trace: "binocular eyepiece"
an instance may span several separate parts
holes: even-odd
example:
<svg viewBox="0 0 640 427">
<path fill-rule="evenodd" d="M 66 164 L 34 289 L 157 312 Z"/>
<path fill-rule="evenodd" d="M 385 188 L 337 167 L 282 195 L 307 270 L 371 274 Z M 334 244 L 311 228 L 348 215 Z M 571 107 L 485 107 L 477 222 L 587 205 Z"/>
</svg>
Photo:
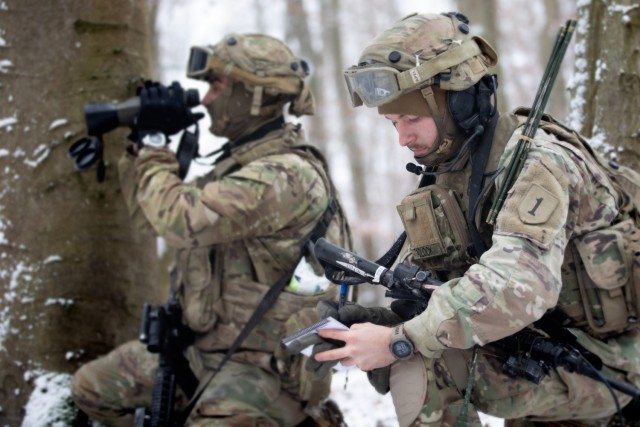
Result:
<svg viewBox="0 0 640 427">
<path fill-rule="evenodd" d="M 119 103 L 87 103 L 84 107 L 85 119 L 88 135 L 93 136 L 97 136 L 102 135 L 118 127 L 125 126 L 133 127 L 135 118 L 139 112 L 140 108 L 140 97 L 134 97 Z M 195 89 L 189 89 L 184 92 L 184 101 L 186 106 L 190 108 L 194 107 L 200 104 L 199 92 Z"/>
</svg>

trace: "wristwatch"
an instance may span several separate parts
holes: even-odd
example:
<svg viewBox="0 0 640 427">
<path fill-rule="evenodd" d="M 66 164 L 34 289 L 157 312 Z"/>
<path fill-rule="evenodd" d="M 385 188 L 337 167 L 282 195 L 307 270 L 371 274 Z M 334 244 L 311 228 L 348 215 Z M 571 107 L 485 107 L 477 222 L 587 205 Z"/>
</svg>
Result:
<svg viewBox="0 0 640 427">
<path fill-rule="evenodd" d="M 394 327 L 392 333 L 390 346 L 390 350 L 394 356 L 398 359 L 407 359 L 413 356 L 414 352 L 414 345 L 404 333 L 404 326 L 405 325 L 401 324 Z"/>
<path fill-rule="evenodd" d="M 165 146 L 167 141 L 166 136 L 160 132 L 150 133 L 144 136 L 141 141 L 143 146 L 147 147 L 156 148 L 161 148 Z"/>
</svg>

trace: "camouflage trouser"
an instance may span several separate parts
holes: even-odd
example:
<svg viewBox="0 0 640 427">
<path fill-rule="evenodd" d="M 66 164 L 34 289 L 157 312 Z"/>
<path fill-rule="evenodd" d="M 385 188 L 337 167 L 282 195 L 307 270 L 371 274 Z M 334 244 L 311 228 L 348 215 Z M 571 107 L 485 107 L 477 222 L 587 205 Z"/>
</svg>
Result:
<svg viewBox="0 0 640 427">
<path fill-rule="evenodd" d="M 277 375 L 254 366 L 229 361 L 208 385 L 186 422 L 185 426 L 275 426 L 294 426 L 306 417 L 301 403 L 280 389 L 281 381 Z M 130 341 L 106 355 L 81 367 L 73 377 L 72 394 L 77 406 L 93 419 L 101 422 L 108 426 L 133 426 L 133 413 L 138 406 L 150 407 L 154 377 L 158 361 L 157 355 L 149 353 L 144 346 L 137 341 Z M 186 399 L 178 392 L 177 401 L 178 409 L 186 407 Z"/>
<path fill-rule="evenodd" d="M 524 419 L 542 421 L 573 420 L 581 422 L 565 425 L 598 426 L 606 426 L 617 410 L 610 391 L 605 385 L 582 375 L 569 373 L 563 369 L 551 370 L 539 385 L 521 378 L 513 379 L 502 372 L 503 358 L 480 349 L 475 370 L 471 401 L 472 405 L 468 409 L 468 425 L 480 425 L 476 410 L 498 417 L 508 419 Z M 442 359 L 432 359 L 420 358 L 422 363 L 413 364 L 414 373 L 403 374 L 405 378 L 423 378 L 422 395 L 424 397 L 421 410 L 416 410 L 417 416 L 406 422 L 400 422 L 401 427 L 408 426 L 449 426 L 453 425 L 463 405 L 464 395 L 457 386 L 450 366 Z M 406 391 L 401 384 L 394 384 L 394 371 L 402 369 L 403 365 L 393 365 L 391 373 L 391 390 L 400 420 L 399 403 L 406 398 Z M 471 358 L 471 351 L 461 351 L 463 363 L 457 368 L 466 370 Z M 624 381 L 623 375 L 604 366 L 602 372 L 607 376 Z M 631 400 L 629 396 L 615 391 L 621 407 L 625 405 Z M 412 393 L 420 387 L 413 387 Z"/>
</svg>

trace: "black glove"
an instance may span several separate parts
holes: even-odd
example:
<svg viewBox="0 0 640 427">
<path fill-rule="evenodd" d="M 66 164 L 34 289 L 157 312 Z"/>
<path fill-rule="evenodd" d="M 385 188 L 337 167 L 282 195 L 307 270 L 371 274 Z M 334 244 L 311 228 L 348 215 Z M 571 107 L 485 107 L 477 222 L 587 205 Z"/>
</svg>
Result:
<svg viewBox="0 0 640 427">
<path fill-rule="evenodd" d="M 312 353 L 305 365 L 305 369 L 315 375 L 317 379 L 322 379 L 330 370 L 334 366 L 338 363 L 338 361 L 320 362 L 314 359 L 315 354 L 325 351 L 330 350 L 344 346 L 344 342 L 340 341 L 325 339 L 321 338 L 317 333 L 313 333 L 304 336 L 288 344 L 287 349 L 290 353 L 295 354 L 299 353 L 309 346 L 313 346 Z"/>
<path fill-rule="evenodd" d="M 400 322 L 409 320 L 413 318 L 419 314 L 423 312 L 426 307 L 426 302 L 422 301 L 408 300 L 401 299 L 403 300 L 394 300 L 390 305 L 391 310 L 398 316 L 402 319 Z"/>
<path fill-rule="evenodd" d="M 140 109 L 135 122 L 135 131 L 139 138 L 151 133 L 162 133 L 166 135 L 172 135 L 188 127 L 204 117 L 204 113 L 192 113 L 185 100 L 185 92 L 179 83 L 174 81 L 169 87 L 153 82 L 147 82 L 144 88 L 140 89 L 138 94 L 140 99 Z"/>
<path fill-rule="evenodd" d="M 367 377 L 370 383 L 375 389 L 379 394 L 385 394 L 390 391 L 389 381 L 391 365 L 388 366 L 367 371 Z"/>
<path fill-rule="evenodd" d="M 356 277 L 350 276 L 346 274 L 343 270 L 335 267 L 327 263 L 320 260 L 320 263 L 324 270 L 324 274 L 327 279 L 333 283 L 339 285 L 344 282 L 348 285 L 357 285 L 364 282 L 362 280 Z"/>
<path fill-rule="evenodd" d="M 338 302 L 326 300 L 322 300 L 317 304 L 316 309 L 321 318 L 332 317 L 349 327 L 353 324 L 370 322 L 371 323 L 384 326 L 391 326 L 403 322 L 402 318 L 388 308 L 380 307 L 364 307 L 353 302 L 348 302 L 338 310 Z"/>
<path fill-rule="evenodd" d="M 398 316 L 389 309 L 378 307 L 367 308 L 351 302 L 349 302 L 339 309 L 337 301 L 322 300 L 317 303 L 316 310 L 321 318 L 325 318 L 330 316 L 334 318 L 347 326 L 351 326 L 352 324 L 369 322 L 380 325 L 393 325 L 403 322 Z M 316 378 L 322 379 L 338 361 L 320 362 L 314 359 L 315 354 L 325 351 L 339 348 L 344 346 L 344 342 L 335 340 L 322 339 L 318 334 L 311 334 L 305 338 L 303 342 L 297 343 L 297 347 L 304 348 L 309 345 L 314 345 L 312 355 L 305 364 L 305 369 L 315 374 Z M 381 390 L 385 385 L 381 385 Z"/>
<path fill-rule="evenodd" d="M 339 348 L 344 346 L 344 342 L 325 339 L 320 338 L 317 334 L 312 334 L 317 336 L 322 341 L 313 346 L 312 354 L 307 361 L 305 365 L 305 369 L 310 372 L 314 373 L 315 377 L 319 380 L 325 377 L 329 372 L 340 360 L 336 360 L 324 362 L 317 361 L 314 356 L 318 353 Z"/>
</svg>

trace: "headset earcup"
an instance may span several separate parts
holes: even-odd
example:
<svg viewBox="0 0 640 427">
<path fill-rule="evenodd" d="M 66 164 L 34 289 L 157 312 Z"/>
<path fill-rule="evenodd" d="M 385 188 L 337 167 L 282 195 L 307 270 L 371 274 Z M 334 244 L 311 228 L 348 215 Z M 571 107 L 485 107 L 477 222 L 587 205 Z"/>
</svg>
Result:
<svg viewBox="0 0 640 427">
<path fill-rule="evenodd" d="M 476 85 L 475 85 L 462 91 L 448 91 L 447 96 L 448 94 L 447 100 L 449 111 L 454 122 L 466 133 L 472 132 L 479 121 L 477 106 L 477 100 Z"/>
<path fill-rule="evenodd" d="M 491 117 L 493 108 L 491 102 L 491 98 L 495 91 L 492 77 L 487 75 L 474 85 L 462 91 L 448 91 L 447 96 L 447 102 L 450 114 L 455 123 L 466 133 L 470 133 L 474 131 L 477 125 L 486 125 Z"/>
</svg>

